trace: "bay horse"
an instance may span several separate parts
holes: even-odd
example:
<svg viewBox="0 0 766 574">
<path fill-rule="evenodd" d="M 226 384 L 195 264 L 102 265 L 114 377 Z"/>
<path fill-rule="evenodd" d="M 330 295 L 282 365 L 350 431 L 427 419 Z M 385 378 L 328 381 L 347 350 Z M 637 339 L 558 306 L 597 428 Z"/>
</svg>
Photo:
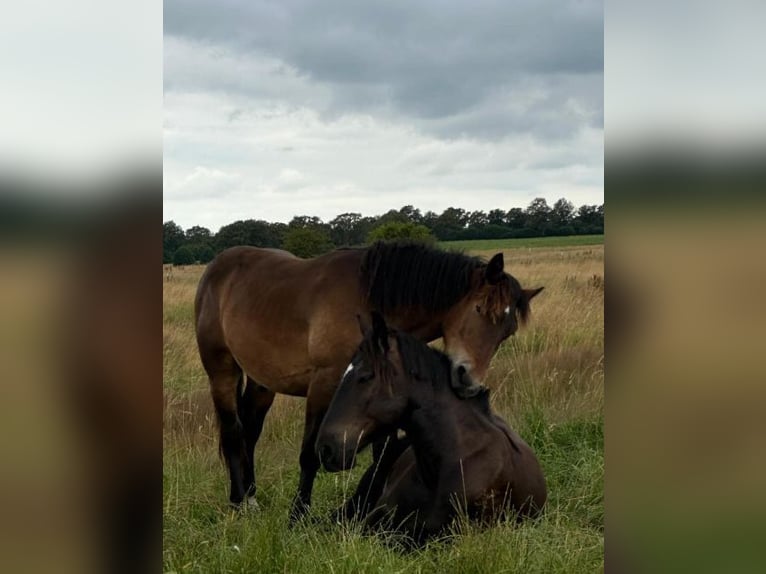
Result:
<svg viewBox="0 0 766 574">
<path fill-rule="evenodd" d="M 398 429 L 406 431 L 406 439 L 387 444 L 388 451 L 375 463 L 376 477 L 368 486 L 365 524 L 369 527 L 387 524 L 403 532 L 416 542 L 421 542 L 443 531 L 460 508 L 471 518 L 485 521 L 513 511 L 518 519 L 539 515 L 547 499 L 546 483 L 534 451 L 489 408 L 489 390 L 484 388 L 472 398 L 458 397 L 451 385 L 452 363 L 447 356 L 404 333 L 389 329 L 381 316 L 373 312 L 372 323 L 341 381 L 320 428 L 316 445 L 318 455 L 326 470 L 333 472 L 347 469 L 353 464 L 357 451 L 379 437 L 390 436 Z"/>
<path fill-rule="evenodd" d="M 285 251 L 242 246 L 225 250 L 209 264 L 199 282 L 195 300 L 195 328 L 200 358 L 207 374 L 219 425 L 221 453 L 229 468 L 231 503 L 236 506 L 255 493 L 254 450 L 276 393 L 307 397 L 305 424 L 300 456 L 300 482 L 290 513 L 291 521 L 301 517 L 309 507 L 315 475 L 320 466 L 314 447 L 319 426 L 345 368 L 361 339 L 356 315 L 368 316 L 375 309 L 392 325 L 426 342 L 443 337 L 445 348 L 455 362 L 454 385 L 466 385 L 465 394 L 471 394 L 470 381 L 481 381 L 499 344 L 518 329 L 518 320 L 526 321 L 530 300 L 543 289 L 522 289 L 517 279 L 505 272 L 502 252 L 489 261 L 412 242 L 377 243 L 365 248 L 344 248 L 310 259 L 301 259 Z"/>
</svg>

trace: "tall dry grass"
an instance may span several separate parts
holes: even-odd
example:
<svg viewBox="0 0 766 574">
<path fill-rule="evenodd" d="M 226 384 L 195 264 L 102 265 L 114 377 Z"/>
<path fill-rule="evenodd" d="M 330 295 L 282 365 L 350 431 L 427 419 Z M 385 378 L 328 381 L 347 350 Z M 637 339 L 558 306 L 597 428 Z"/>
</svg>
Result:
<svg viewBox="0 0 766 574">
<path fill-rule="evenodd" d="M 311 545 L 336 571 L 429 570 L 492 571 L 495 566 L 505 564 L 508 571 L 526 571 L 538 559 L 544 571 L 594 571 L 603 565 L 603 402 L 604 396 L 603 246 L 503 249 L 507 269 L 526 287 L 546 287 L 533 301 L 531 322 L 500 347 L 487 376 L 493 408 L 533 446 L 541 460 L 551 495 L 546 515 L 540 524 L 519 528 L 501 524 L 495 532 L 469 530 L 458 545 L 446 549 L 434 547 L 421 554 L 404 558 L 389 554 L 390 550 L 354 531 L 307 526 L 288 532 L 285 521 L 290 498 L 297 487 L 299 446 L 302 432 L 304 399 L 278 396 L 267 418 L 256 456 L 259 512 L 237 517 L 230 515 L 226 507 L 228 481 L 226 471 L 218 457 L 214 417 L 206 378 L 197 354 L 193 330 L 193 297 L 202 269 L 201 265 L 175 269 L 171 279 L 164 282 L 165 472 L 165 562 L 168 569 L 203 571 L 212 568 L 238 572 L 257 567 L 263 571 L 310 571 L 313 561 L 301 561 L 292 555 Z M 359 469 L 341 475 L 318 475 L 313 511 L 319 516 L 341 502 L 359 478 Z M 467 545 L 478 546 L 486 568 L 465 559 L 476 554 Z M 476 253 L 489 258 L 496 251 L 492 250 Z M 498 541 L 511 546 L 500 550 Z M 230 556 L 231 546 L 240 551 Z M 252 544 L 248 553 L 241 547 Z"/>
</svg>

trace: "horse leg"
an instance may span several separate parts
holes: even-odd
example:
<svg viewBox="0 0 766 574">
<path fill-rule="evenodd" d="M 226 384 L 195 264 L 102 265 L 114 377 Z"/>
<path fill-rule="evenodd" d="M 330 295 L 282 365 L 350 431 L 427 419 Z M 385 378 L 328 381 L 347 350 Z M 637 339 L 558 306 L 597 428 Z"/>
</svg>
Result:
<svg viewBox="0 0 766 574">
<path fill-rule="evenodd" d="M 254 457 L 255 447 L 261 434 L 265 418 L 274 401 L 275 394 L 249 377 L 239 403 L 239 416 L 243 424 L 244 430 L 245 450 L 246 458 L 244 462 L 244 488 L 246 496 L 254 496 L 256 491 L 255 476 L 255 462 Z"/>
<path fill-rule="evenodd" d="M 402 439 L 397 438 L 396 432 L 383 439 L 372 444 L 373 456 L 373 461 L 362 477 L 354 493 L 336 513 L 336 519 L 359 519 L 365 517 L 370 511 L 382 494 L 387 478 L 394 464 L 399 457 L 409 446 L 410 442 L 406 437 Z"/>
<path fill-rule="evenodd" d="M 227 464 L 230 477 L 230 503 L 237 507 L 245 497 L 244 477 L 244 470 L 245 456 L 243 426 L 238 414 L 238 406 L 239 396 L 242 384 L 242 372 L 236 368 L 232 370 L 220 371 L 209 374 L 210 378 L 211 392 L 218 419 L 220 438 L 219 446 L 220 452 Z"/>
<path fill-rule="evenodd" d="M 337 385 L 329 383 L 326 377 L 315 377 L 310 386 L 307 396 L 305 425 L 299 461 L 301 470 L 299 488 L 292 504 L 289 520 L 291 524 L 303 517 L 310 507 L 313 485 L 316 474 L 320 466 L 320 462 L 315 450 L 315 446 L 320 425 L 327 410 L 333 394 Z M 329 378 L 334 382 L 339 376 Z"/>
</svg>

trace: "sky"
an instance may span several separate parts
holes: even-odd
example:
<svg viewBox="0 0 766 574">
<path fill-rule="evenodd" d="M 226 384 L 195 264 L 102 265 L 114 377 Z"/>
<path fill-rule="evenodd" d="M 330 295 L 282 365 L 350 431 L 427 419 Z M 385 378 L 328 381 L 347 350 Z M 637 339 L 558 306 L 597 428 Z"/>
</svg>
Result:
<svg viewBox="0 0 766 574">
<path fill-rule="evenodd" d="M 164 218 L 187 228 L 197 224 L 216 231 L 223 225 L 248 218 L 287 222 L 295 215 L 317 215 L 327 222 L 344 211 L 375 215 L 407 205 L 439 213 L 449 206 L 472 211 L 524 207 L 537 196 L 552 202 L 563 196 L 578 205 L 603 203 L 604 70 L 603 2 L 542 0 L 449 2 L 439 1 L 344 2 L 168 0 L 164 4 Z"/>
</svg>

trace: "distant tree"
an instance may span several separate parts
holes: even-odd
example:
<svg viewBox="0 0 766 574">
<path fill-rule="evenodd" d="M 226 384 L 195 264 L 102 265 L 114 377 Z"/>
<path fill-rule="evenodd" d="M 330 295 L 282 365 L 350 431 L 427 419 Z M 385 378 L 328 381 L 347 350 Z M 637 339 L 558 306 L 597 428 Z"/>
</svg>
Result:
<svg viewBox="0 0 766 574">
<path fill-rule="evenodd" d="M 275 229 L 274 225 L 262 220 L 240 220 L 228 225 L 221 227 L 215 238 L 215 247 L 219 252 L 230 247 L 242 245 L 247 245 L 259 247 L 278 247 L 281 243 L 281 238 Z"/>
<path fill-rule="evenodd" d="M 429 210 L 423 215 L 422 220 L 422 224 L 432 230 L 434 229 L 438 222 L 438 215 L 434 212 Z"/>
<path fill-rule="evenodd" d="M 462 234 L 468 222 L 468 214 L 464 209 L 460 208 L 449 207 L 442 212 L 438 217 L 435 223 L 431 229 L 438 239 L 443 240 L 453 240 L 462 238 Z"/>
<path fill-rule="evenodd" d="M 527 219 L 527 226 L 539 234 L 543 234 L 550 229 L 549 228 L 551 214 L 551 210 L 544 198 L 535 198 L 530 203 L 525 212 Z"/>
<path fill-rule="evenodd" d="M 284 223 L 280 222 L 269 223 L 269 231 L 270 237 L 273 241 L 273 245 L 270 245 L 270 247 L 277 247 L 281 246 L 284 240 L 284 236 L 288 229 L 288 225 Z"/>
<path fill-rule="evenodd" d="M 392 209 L 377 218 L 375 227 L 393 222 L 402 223 L 410 222 L 409 221 L 408 217 L 399 211 Z"/>
<path fill-rule="evenodd" d="M 508 212 L 506 216 L 506 222 L 509 227 L 513 229 L 521 229 L 527 227 L 527 216 L 522 208 L 511 208 Z"/>
<path fill-rule="evenodd" d="M 299 257 L 308 258 L 330 251 L 333 247 L 329 234 L 321 228 L 302 227 L 291 227 L 286 231 L 283 243 L 281 247 Z"/>
<path fill-rule="evenodd" d="M 423 216 L 419 209 L 415 208 L 411 205 L 406 205 L 400 208 L 399 212 L 406 220 L 411 222 L 420 224 L 423 220 Z"/>
<path fill-rule="evenodd" d="M 172 261 L 174 265 L 182 266 L 192 264 L 196 261 L 193 252 L 189 247 L 184 245 L 180 247 L 174 252 Z"/>
<path fill-rule="evenodd" d="M 498 225 L 490 223 L 480 228 L 480 235 L 477 235 L 476 239 L 499 239 L 512 237 L 512 232 L 506 225 Z"/>
<path fill-rule="evenodd" d="M 468 223 L 469 214 L 464 209 L 450 207 L 445 209 L 439 217 L 439 222 L 446 225 L 453 225 L 459 227 L 465 227 Z"/>
<path fill-rule="evenodd" d="M 204 227 L 198 226 L 193 226 L 185 231 L 185 236 L 186 242 L 192 244 L 197 244 L 206 243 L 210 242 L 211 238 L 211 234 L 210 230 Z"/>
<path fill-rule="evenodd" d="M 300 215 L 302 216 L 294 216 L 288 224 L 288 228 L 310 228 L 319 229 L 325 227 L 325 225 L 320 217 L 314 216 Z"/>
<path fill-rule="evenodd" d="M 173 253 L 185 242 L 185 235 L 183 229 L 173 221 L 168 221 L 163 224 L 163 263 L 169 263 L 173 261 Z"/>
<path fill-rule="evenodd" d="M 364 235 L 359 236 L 359 229 L 362 218 L 361 213 L 344 213 L 339 215 L 329 222 L 331 240 L 337 246 L 346 246 L 359 244 L 364 241 Z"/>
<path fill-rule="evenodd" d="M 354 228 L 354 244 L 359 245 L 365 243 L 368 234 L 377 224 L 377 218 L 370 216 L 361 218 L 361 219 Z"/>
<path fill-rule="evenodd" d="M 598 210 L 597 206 L 593 205 L 583 205 L 578 208 L 577 213 L 577 218 L 581 223 L 590 225 L 598 222 Z"/>
<path fill-rule="evenodd" d="M 435 238 L 431 233 L 429 229 L 423 225 L 417 224 L 410 222 L 389 222 L 375 228 L 367 235 L 367 240 L 371 243 L 378 240 L 389 240 L 406 239 L 427 242 L 433 242 Z"/>
<path fill-rule="evenodd" d="M 563 197 L 555 202 L 551 209 L 550 216 L 551 222 L 555 228 L 560 228 L 569 227 L 574 219 L 574 205 Z"/>
<path fill-rule="evenodd" d="M 574 220 L 574 226 L 579 233 L 593 234 L 603 233 L 604 225 L 604 209 L 602 204 L 601 206 L 591 205 L 582 205 L 577 211 L 577 215 Z"/>
<path fill-rule="evenodd" d="M 488 224 L 496 226 L 503 226 L 506 222 L 506 214 L 503 210 L 499 209 L 493 209 L 487 214 Z"/>
<path fill-rule="evenodd" d="M 469 227 L 481 227 L 486 225 L 489 223 L 489 219 L 487 215 L 484 211 L 474 211 L 469 213 L 467 219 L 467 223 Z"/>
<path fill-rule="evenodd" d="M 215 257 L 215 253 L 209 243 L 199 243 L 197 244 L 193 244 L 188 246 L 191 251 L 193 255 L 194 261 L 205 264 L 210 262 Z"/>
</svg>

